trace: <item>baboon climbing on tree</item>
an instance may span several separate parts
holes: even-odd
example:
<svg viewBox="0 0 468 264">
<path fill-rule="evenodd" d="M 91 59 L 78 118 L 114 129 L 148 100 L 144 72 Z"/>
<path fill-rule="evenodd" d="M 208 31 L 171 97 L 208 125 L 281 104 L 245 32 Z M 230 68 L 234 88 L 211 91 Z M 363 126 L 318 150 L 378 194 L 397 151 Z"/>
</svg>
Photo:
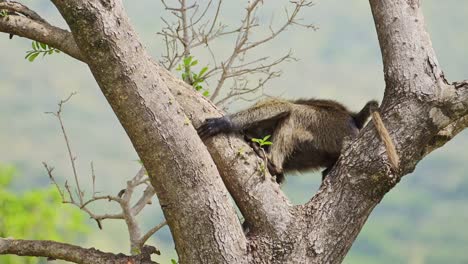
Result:
<svg viewBox="0 0 468 264">
<path fill-rule="evenodd" d="M 197 130 L 201 138 L 205 139 L 220 133 L 243 131 L 247 138 L 262 138 L 267 135 L 271 135 L 271 140 L 273 144 L 266 149 L 268 157 L 268 167 L 271 174 L 276 176 L 277 183 L 282 183 L 284 179 L 283 172 L 294 171 L 314 170 L 323 167 L 327 168 L 322 173 L 324 178 L 338 158 L 345 138 L 353 139 L 358 133 L 369 117 L 372 109 L 376 109 L 379 104 L 375 101 L 370 101 L 357 113 L 351 112 L 341 104 L 331 100 L 303 99 L 292 101 L 274 98 L 262 101 L 247 109 L 224 117 L 207 119 Z"/>
</svg>

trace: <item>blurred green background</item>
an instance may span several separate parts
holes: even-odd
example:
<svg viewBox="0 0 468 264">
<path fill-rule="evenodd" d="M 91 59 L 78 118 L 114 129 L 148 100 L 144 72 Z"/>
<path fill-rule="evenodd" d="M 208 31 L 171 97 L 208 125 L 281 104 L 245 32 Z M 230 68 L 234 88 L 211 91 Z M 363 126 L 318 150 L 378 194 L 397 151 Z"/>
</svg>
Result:
<svg viewBox="0 0 468 264">
<path fill-rule="evenodd" d="M 89 163 L 94 160 L 97 175 L 96 186 L 100 192 L 116 194 L 138 170 L 137 156 L 124 132 L 85 65 L 62 54 L 37 59 L 33 64 L 24 59 L 25 52 L 30 49 L 31 41 L 17 37 L 10 40 L 2 33 L 0 43 L 2 54 L 0 68 L 0 163 L 15 166 L 17 172 L 2 173 L 15 176 L 0 186 L 0 192 L 8 192 L 19 200 L 31 190 L 50 190 L 50 182 L 40 162 L 45 161 L 56 167 L 55 175 L 59 181 L 72 180 L 71 170 L 57 120 L 43 112 L 56 110 L 58 101 L 74 91 L 79 93 L 65 107 L 64 117 L 73 148 L 78 157 L 77 162 L 83 185 L 90 191 L 91 185 Z M 468 133 L 462 133 L 455 139 L 420 162 L 413 174 L 405 177 L 397 187 L 388 194 L 373 212 L 347 257 L 344 263 L 468 263 L 468 176 L 468 156 L 464 147 L 468 142 Z M 268 93 L 289 98 L 308 97 L 333 98 L 357 111 L 368 99 L 382 99 L 384 86 L 381 57 L 368 1 L 320 1 L 302 14 L 305 22 L 312 22 L 319 27 L 318 31 L 293 28 L 260 50 L 257 54 L 282 54 L 291 49 L 299 61 L 281 65 L 283 75 L 268 84 Z M 423 6 L 429 31 L 441 65 L 450 81 L 468 78 L 468 23 L 465 18 L 468 13 L 468 1 L 448 0 L 444 1 L 424 0 Z M 48 226 L 49 238 L 97 248 L 107 251 L 128 253 L 128 239 L 123 223 L 115 221 L 104 221 L 104 230 L 99 230 L 92 220 L 69 210 L 76 210 L 60 204 L 52 192 L 49 204 L 60 217 L 55 222 L 70 221 L 65 231 Z M 126 0 L 125 4 L 130 17 L 147 49 L 155 57 L 160 57 L 164 45 L 157 33 L 162 27 L 160 16 L 168 17 L 157 0 L 141 0 L 137 2 Z M 295 203 L 303 203 L 313 195 L 320 182 L 320 176 L 305 174 L 288 177 L 284 190 Z M 165 264 L 176 255 L 167 227 L 152 237 L 151 243 L 161 249 L 163 254 L 155 259 Z M 24 2 L 56 25 L 65 26 L 57 11 L 48 1 L 31 0 Z M 243 10 L 237 1 L 225 1 L 221 17 L 223 22 L 229 26 L 237 25 Z M 284 15 L 283 7 L 288 1 L 266 1 L 259 20 L 268 23 L 272 14 L 279 18 Z M 147 229 L 163 218 L 156 202 L 139 217 Z M 11 205 L 0 202 L 0 232 L 12 237 L 12 229 L 5 230 L 6 209 Z M 221 54 L 232 45 L 232 40 L 220 40 L 212 47 Z M 206 52 L 194 51 L 201 64 L 210 59 Z M 18 238 L 45 238 L 26 232 L 14 234 Z M 229 111 L 234 111 L 249 104 L 240 102 L 232 105 Z M 99 208 L 111 212 L 116 209 L 104 202 Z M 84 228 L 75 223 L 81 219 Z"/>
</svg>

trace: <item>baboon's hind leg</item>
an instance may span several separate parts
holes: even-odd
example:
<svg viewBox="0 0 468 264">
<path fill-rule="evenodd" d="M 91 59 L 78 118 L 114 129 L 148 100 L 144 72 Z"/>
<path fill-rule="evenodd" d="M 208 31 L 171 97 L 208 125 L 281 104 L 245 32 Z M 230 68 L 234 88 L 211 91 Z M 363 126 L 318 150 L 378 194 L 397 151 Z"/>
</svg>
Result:
<svg viewBox="0 0 468 264">
<path fill-rule="evenodd" d="M 294 147 L 292 130 L 293 126 L 292 122 L 290 118 L 289 118 L 279 123 L 272 140 L 273 144 L 271 146 L 269 154 L 269 159 L 274 166 L 274 175 L 282 175 L 279 177 L 277 177 L 277 182 L 284 181 L 283 169 L 283 165 L 285 160 L 288 156 L 292 154 Z"/>
<path fill-rule="evenodd" d="M 261 159 L 265 160 L 265 158 L 267 158 L 267 167 L 269 171 L 272 176 L 276 176 L 276 182 L 280 184 L 283 183 L 284 179 L 284 174 L 273 164 L 271 160 L 268 159 L 268 155 L 267 157 L 265 157 L 265 152 L 259 145 L 254 142 L 252 142 L 252 137 L 246 134 L 245 133 L 244 138 L 249 144 L 255 152 Z"/>
</svg>

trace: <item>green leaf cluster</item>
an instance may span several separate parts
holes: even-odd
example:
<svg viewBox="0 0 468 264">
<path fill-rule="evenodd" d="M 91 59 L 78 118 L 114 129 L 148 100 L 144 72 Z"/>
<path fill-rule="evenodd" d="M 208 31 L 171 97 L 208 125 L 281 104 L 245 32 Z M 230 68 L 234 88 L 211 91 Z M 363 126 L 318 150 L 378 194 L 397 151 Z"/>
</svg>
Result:
<svg viewBox="0 0 468 264">
<path fill-rule="evenodd" d="M 33 62 L 41 53 L 43 57 L 46 55 L 51 55 L 55 53 L 60 53 L 60 50 L 59 50 L 44 43 L 39 42 L 37 41 L 33 41 L 32 44 L 32 50 L 27 51 L 26 53 L 25 59 L 27 59 L 31 62 Z"/>
<path fill-rule="evenodd" d="M 260 146 L 260 147 L 272 145 L 273 143 L 270 141 L 267 140 L 272 136 L 270 135 L 268 135 L 266 136 L 265 137 L 261 139 L 257 138 L 251 138 L 252 142 L 258 143 Z"/>
<path fill-rule="evenodd" d="M 188 56 L 183 59 L 183 63 L 178 65 L 176 69 L 178 71 L 183 71 L 181 75 L 182 79 L 186 82 L 191 84 L 193 86 L 195 90 L 199 91 L 203 91 L 203 93 L 202 93 L 205 97 L 209 96 L 209 91 L 202 86 L 202 84 L 205 80 L 206 78 L 206 74 L 208 70 L 207 66 L 203 67 L 198 73 L 192 71 L 192 67 L 197 65 L 199 60 L 195 60 L 193 56 Z"/>
<path fill-rule="evenodd" d="M 18 239 L 35 239 L 73 242 L 77 240 L 89 230 L 84 224 L 85 218 L 82 212 L 71 207 L 61 206 L 61 198 L 55 187 L 51 187 L 44 189 L 38 189 L 22 193 L 14 192 L 11 186 L 16 171 L 13 167 L 0 164 L 0 237 L 10 237 Z M 7 264 L 45 263 L 45 260 L 38 261 L 38 258 L 22 257 L 6 255 L 0 257 L 0 263 Z"/>
<path fill-rule="evenodd" d="M 8 13 L 7 10 L 2 9 L 1 11 L 0 9 L 0 17 L 4 17 L 4 18 L 8 17 Z"/>
</svg>

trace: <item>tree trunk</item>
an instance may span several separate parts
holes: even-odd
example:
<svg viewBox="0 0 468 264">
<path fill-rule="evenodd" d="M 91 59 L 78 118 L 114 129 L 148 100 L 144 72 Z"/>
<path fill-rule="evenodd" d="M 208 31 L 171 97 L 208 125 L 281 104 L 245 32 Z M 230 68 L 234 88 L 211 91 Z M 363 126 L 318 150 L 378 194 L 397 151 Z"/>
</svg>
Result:
<svg viewBox="0 0 468 264">
<path fill-rule="evenodd" d="M 394 142 L 401 161 L 397 171 L 390 166 L 384 147 L 371 123 L 362 130 L 357 139 L 344 147 L 340 158 L 314 197 L 306 205 L 293 206 L 270 176 L 259 169 L 263 161 L 257 157 L 245 142 L 235 135 L 221 135 L 207 141 L 208 152 L 192 125 L 198 126 L 203 119 L 221 115 L 214 105 L 163 69 L 148 56 L 130 25 L 120 0 L 52 0 L 70 27 L 72 33 L 40 24 L 43 34 L 35 34 L 39 25 L 27 24 L 25 16 L 0 21 L 0 30 L 39 40 L 54 46 L 88 64 L 92 73 L 128 135 L 148 172 L 175 241 L 180 263 L 341 263 L 373 209 L 390 189 L 396 185 L 403 176 L 411 172 L 422 158 L 451 139 L 468 125 L 467 82 L 449 84 L 442 73 L 424 25 L 424 18 L 418 0 L 370 0 L 382 54 L 386 87 L 380 111 L 384 123 Z M 251 226 L 251 231 L 244 235 L 229 194 Z M 67 39 L 63 44 L 57 39 Z"/>
</svg>

